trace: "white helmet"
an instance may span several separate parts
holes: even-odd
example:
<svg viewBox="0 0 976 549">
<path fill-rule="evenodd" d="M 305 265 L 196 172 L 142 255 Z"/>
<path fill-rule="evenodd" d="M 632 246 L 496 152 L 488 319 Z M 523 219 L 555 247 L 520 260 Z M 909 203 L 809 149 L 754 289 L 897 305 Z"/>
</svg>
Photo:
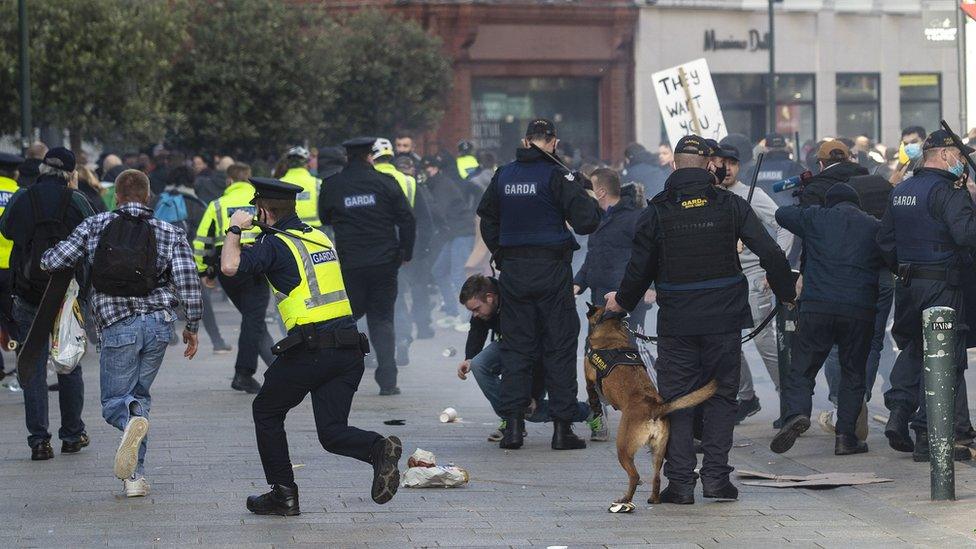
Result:
<svg viewBox="0 0 976 549">
<path fill-rule="evenodd" d="M 383 138 L 377 138 L 371 149 L 371 158 L 374 160 L 384 156 L 394 156 L 394 150 L 392 144 L 389 139 Z"/>
<path fill-rule="evenodd" d="M 305 161 L 309 160 L 310 156 L 309 150 L 304 147 L 300 146 L 296 146 L 289 149 L 286 154 L 286 157 L 291 158 L 299 158 Z"/>
</svg>

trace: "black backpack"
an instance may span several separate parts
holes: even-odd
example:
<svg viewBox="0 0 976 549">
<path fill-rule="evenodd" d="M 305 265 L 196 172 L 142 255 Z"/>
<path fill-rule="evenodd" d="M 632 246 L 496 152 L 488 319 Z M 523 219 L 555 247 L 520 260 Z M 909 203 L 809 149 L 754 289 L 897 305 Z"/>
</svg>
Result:
<svg viewBox="0 0 976 549">
<path fill-rule="evenodd" d="M 39 200 L 33 191 L 26 191 L 32 208 L 34 224 L 32 236 L 27 242 L 23 251 L 23 260 L 21 264 L 21 275 L 17 279 L 17 289 L 19 295 L 34 303 L 39 303 L 43 295 L 50 277 L 49 273 L 41 269 L 41 257 L 49 249 L 68 236 L 70 232 L 65 223 L 65 216 L 72 199 L 74 191 L 66 188 L 62 191 L 57 207 L 52 217 L 44 217 Z"/>
<path fill-rule="evenodd" d="M 159 278 L 156 265 L 157 253 L 155 230 L 148 220 L 116 209 L 114 219 L 108 223 L 102 232 L 94 254 L 92 272 L 92 283 L 95 289 L 108 295 L 127 297 L 145 296 L 158 286 Z"/>
</svg>

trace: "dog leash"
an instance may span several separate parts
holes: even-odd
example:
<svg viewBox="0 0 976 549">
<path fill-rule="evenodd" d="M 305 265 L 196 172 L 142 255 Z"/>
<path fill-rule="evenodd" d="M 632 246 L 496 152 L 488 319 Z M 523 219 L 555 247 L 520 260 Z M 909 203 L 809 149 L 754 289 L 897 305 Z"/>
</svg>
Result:
<svg viewBox="0 0 976 549">
<path fill-rule="evenodd" d="M 741 343 L 745 343 L 755 338 L 770 324 L 775 317 L 778 311 L 778 307 L 773 309 L 757 327 L 749 333 L 742 337 Z M 657 344 L 659 338 L 656 336 L 650 336 L 631 329 L 628 322 L 625 320 L 621 322 L 627 331 L 637 339 L 646 342 Z"/>
</svg>

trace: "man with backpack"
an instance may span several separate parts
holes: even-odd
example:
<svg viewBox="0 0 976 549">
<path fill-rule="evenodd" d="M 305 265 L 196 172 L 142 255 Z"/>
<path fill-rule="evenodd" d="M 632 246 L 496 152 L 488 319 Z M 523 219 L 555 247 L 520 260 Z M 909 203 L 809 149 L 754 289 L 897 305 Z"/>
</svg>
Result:
<svg viewBox="0 0 976 549">
<path fill-rule="evenodd" d="M 14 274 L 14 298 L 13 313 L 17 334 L 13 334 L 18 341 L 25 341 L 50 276 L 41 269 L 41 255 L 49 248 L 64 238 L 93 211 L 87 199 L 78 191 L 75 155 L 67 148 L 57 147 L 47 151 L 38 169 L 40 173 L 35 183 L 16 192 L 10 199 L 0 219 L 0 234 L 13 243 L 9 266 Z M 25 417 L 32 460 L 48 460 L 54 457 L 49 429 L 47 371 L 47 352 L 38 361 L 33 375 L 24 388 Z M 81 417 L 84 400 L 84 386 L 80 364 L 71 373 L 58 375 L 61 427 L 57 433 L 62 442 L 61 454 L 76 453 L 90 443 Z"/>
<path fill-rule="evenodd" d="M 100 336 L 100 353 L 102 415 L 108 423 L 123 431 L 114 462 L 114 474 L 122 480 L 126 497 L 148 496 L 149 485 L 145 478 L 145 460 L 151 398 L 149 390 L 162 362 L 171 337 L 177 306 L 184 310 L 187 322 L 182 338 L 187 347 L 183 355 L 191 360 L 197 351 L 197 327 L 202 314 L 200 285 L 189 244 L 181 229 L 153 217 L 153 210 L 147 206 L 150 196 L 149 179 L 143 172 L 129 169 L 120 174 L 115 183 L 118 209 L 88 218 L 74 229 L 68 237 L 43 254 L 41 264 L 45 271 L 72 269 L 79 263 L 91 267 L 93 292 L 90 297 L 94 320 Z"/>
</svg>

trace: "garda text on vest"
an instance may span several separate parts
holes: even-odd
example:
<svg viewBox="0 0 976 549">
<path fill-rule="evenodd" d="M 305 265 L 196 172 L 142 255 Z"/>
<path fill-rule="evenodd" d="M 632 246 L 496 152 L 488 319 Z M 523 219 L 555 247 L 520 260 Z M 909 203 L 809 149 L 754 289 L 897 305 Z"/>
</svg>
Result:
<svg viewBox="0 0 976 549">
<path fill-rule="evenodd" d="M 365 194 L 361 195 L 345 196 L 344 205 L 346 208 L 365 207 L 376 206 L 376 199 L 375 194 Z"/>
<path fill-rule="evenodd" d="M 524 183 L 509 183 L 504 185 L 503 191 L 506 196 L 535 196 L 537 193 L 536 183 L 530 182 Z"/>
</svg>

